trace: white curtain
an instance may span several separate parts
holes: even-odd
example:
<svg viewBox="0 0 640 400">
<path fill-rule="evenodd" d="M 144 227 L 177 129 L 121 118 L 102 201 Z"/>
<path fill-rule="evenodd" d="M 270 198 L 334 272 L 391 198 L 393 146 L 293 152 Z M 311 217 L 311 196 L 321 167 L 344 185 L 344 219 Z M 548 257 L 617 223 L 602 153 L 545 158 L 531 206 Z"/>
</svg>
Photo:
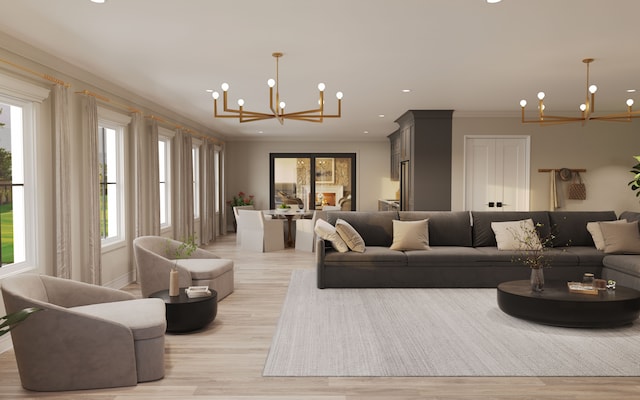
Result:
<svg viewBox="0 0 640 400">
<path fill-rule="evenodd" d="M 101 236 L 100 232 L 99 165 L 98 153 L 99 149 L 98 140 L 98 119 L 96 99 L 92 96 L 86 95 L 82 97 L 82 130 L 84 138 L 85 153 L 87 158 L 87 168 L 85 178 L 87 212 L 88 230 L 88 255 L 87 262 L 82 271 L 82 279 L 86 282 L 98 285 L 101 285 Z"/>
<path fill-rule="evenodd" d="M 135 233 L 136 237 L 148 235 L 159 235 L 160 231 L 159 220 L 159 188 L 157 123 L 146 130 L 145 120 L 141 113 L 134 113 L 132 117 L 131 130 L 134 146 L 134 159 Z"/>
<path fill-rule="evenodd" d="M 70 191 L 70 141 L 68 91 L 66 87 L 61 85 L 53 85 L 52 94 L 54 146 L 55 146 L 54 156 L 55 206 L 56 248 L 56 258 L 54 268 L 54 275 L 63 278 L 71 278 L 71 214 Z"/>
<path fill-rule="evenodd" d="M 182 129 L 176 129 L 174 138 L 172 171 L 173 183 L 173 198 L 174 234 L 174 238 L 178 240 L 183 240 L 194 234 L 193 190 L 192 146 L 192 140 L 191 135 L 187 133 Z"/>
<path fill-rule="evenodd" d="M 214 144 L 206 141 L 200 147 L 201 195 L 201 210 L 200 214 L 201 232 L 200 244 L 207 244 L 214 240 L 216 231 L 215 218 L 215 175 L 214 154 Z"/>
</svg>

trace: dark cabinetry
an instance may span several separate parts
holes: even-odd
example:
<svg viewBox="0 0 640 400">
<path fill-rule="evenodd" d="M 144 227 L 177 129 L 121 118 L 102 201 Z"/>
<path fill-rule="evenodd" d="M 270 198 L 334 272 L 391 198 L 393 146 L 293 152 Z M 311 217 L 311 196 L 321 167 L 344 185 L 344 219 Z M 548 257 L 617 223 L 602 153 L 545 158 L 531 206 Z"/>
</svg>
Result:
<svg viewBox="0 0 640 400">
<path fill-rule="evenodd" d="M 451 209 L 451 172 L 452 150 L 452 118 L 453 110 L 409 110 L 395 121 L 400 126 L 397 131 L 388 136 L 391 143 L 391 176 L 394 180 L 394 172 L 397 171 L 397 176 L 400 181 L 401 199 L 401 206 L 403 210 L 427 210 L 431 211 Z M 394 152 L 399 146 L 399 151 Z"/>
</svg>

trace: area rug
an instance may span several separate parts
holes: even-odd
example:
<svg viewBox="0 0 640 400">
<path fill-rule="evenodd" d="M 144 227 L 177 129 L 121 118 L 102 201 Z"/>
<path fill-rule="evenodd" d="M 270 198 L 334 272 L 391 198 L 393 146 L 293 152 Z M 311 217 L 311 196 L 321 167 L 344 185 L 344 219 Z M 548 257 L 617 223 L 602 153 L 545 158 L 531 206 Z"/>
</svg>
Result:
<svg viewBox="0 0 640 400">
<path fill-rule="evenodd" d="M 613 329 L 576 329 L 546 326 L 518 319 L 504 314 L 496 305 L 496 289 L 317 289 L 315 270 L 294 270 L 288 291 L 263 372 L 263 376 L 332 376 L 336 377 L 363 376 L 640 376 L 640 321 L 632 325 Z"/>
</svg>

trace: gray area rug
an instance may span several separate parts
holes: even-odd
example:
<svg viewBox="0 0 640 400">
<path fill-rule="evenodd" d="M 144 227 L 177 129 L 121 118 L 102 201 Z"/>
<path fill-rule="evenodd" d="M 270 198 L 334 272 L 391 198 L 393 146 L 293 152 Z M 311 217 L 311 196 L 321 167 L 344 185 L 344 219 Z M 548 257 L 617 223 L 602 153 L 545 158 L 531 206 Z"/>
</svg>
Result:
<svg viewBox="0 0 640 400">
<path fill-rule="evenodd" d="M 504 314 L 496 305 L 496 289 L 317 289 L 315 270 L 294 270 L 287 295 L 263 372 L 265 376 L 640 376 L 640 320 L 631 326 L 612 329 L 594 330 L 551 327 L 520 320 Z"/>
</svg>

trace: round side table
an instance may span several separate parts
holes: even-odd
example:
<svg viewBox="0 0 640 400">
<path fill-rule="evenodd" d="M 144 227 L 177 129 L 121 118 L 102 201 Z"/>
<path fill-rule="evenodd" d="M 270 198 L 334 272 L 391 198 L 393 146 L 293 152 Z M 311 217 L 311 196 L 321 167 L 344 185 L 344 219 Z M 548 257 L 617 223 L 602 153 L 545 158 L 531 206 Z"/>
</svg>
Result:
<svg viewBox="0 0 640 400">
<path fill-rule="evenodd" d="M 217 312 L 217 292 L 210 289 L 211 295 L 204 297 L 196 297 L 192 298 L 188 297 L 185 291 L 186 288 L 180 288 L 180 292 L 178 296 L 171 297 L 168 290 L 162 290 L 151 294 L 150 297 L 162 299 L 165 303 L 166 309 L 167 332 L 183 333 L 201 329 L 210 323 L 215 319 Z"/>
</svg>

